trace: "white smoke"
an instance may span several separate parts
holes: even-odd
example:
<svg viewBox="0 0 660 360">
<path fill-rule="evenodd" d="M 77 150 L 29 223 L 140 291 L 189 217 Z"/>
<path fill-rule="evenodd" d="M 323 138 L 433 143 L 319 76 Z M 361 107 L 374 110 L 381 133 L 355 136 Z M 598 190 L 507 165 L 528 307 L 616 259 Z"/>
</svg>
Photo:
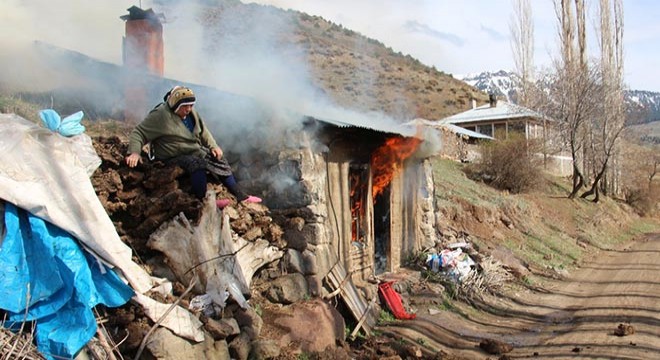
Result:
<svg viewBox="0 0 660 360">
<path fill-rule="evenodd" d="M 71 0 L 62 1 L 42 0 L 2 0 L 0 4 L 0 23 L 3 31 L 0 32 L 0 64 L 3 68 L 2 83 L 34 90 L 52 87 L 67 81 L 57 73 L 52 73 L 47 59 L 40 58 L 39 54 L 34 51 L 32 44 L 37 41 L 80 52 L 97 59 L 117 63 L 121 62 L 122 40 L 124 21 L 118 17 L 126 13 L 126 9 L 135 4 L 135 1 L 123 0 L 97 0 L 93 1 Z"/>
</svg>

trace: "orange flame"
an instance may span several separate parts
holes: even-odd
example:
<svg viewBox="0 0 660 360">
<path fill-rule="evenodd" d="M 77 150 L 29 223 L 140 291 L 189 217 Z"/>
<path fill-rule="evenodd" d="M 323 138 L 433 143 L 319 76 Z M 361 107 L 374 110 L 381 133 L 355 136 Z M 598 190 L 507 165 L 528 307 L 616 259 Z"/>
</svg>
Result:
<svg viewBox="0 0 660 360">
<path fill-rule="evenodd" d="M 374 201 L 384 190 L 390 183 L 395 174 L 402 168 L 403 161 L 410 157 L 417 149 L 422 140 L 414 137 L 409 138 L 399 137 L 387 138 L 384 144 L 373 153 L 371 159 L 371 165 L 373 176 L 372 194 Z"/>
</svg>

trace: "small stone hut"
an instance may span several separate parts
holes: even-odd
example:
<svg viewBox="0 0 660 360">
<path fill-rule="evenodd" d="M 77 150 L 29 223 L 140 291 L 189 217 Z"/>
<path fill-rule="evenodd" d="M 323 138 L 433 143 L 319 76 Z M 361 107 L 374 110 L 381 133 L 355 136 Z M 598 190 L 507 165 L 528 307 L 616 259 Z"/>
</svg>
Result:
<svg viewBox="0 0 660 360">
<path fill-rule="evenodd" d="M 339 262 L 357 285 L 384 273 L 397 271 L 410 253 L 435 244 L 436 237 L 432 170 L 428 159 L 421 155 L 423 141 L 416 137 L 414 128 L 402 126 L 383 126 L 376 123 L 366 126 L 339 120 L 322 120 L 308 116 L 302 118 L 299 129 L 277 136 L 271 136 L 269 141 L 260 141 L 261 147 L 235 153 L 236 148 L 231 148 L 229 157 L 241 185 L 262 196 L 275 218 L 284 228 L 288 247 L 285 259 L 287 267 L 304 275 L 313 294 L 320 295 L 324 277 Z"/>
</svg>

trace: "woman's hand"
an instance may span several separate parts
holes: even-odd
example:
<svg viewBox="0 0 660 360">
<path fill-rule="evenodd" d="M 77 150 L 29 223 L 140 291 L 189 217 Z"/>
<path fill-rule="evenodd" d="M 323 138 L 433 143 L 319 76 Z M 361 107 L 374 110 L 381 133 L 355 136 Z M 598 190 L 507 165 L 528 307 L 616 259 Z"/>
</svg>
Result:
<svg viewBox="0 0 660 360">
<path fill-rule="evenodd" d="M 211 154 L 217 158 L 219 161 L 223 156 L 223 152 L 221 148 L 217 147 L 212 149 L 211 150 Z"/>
<path fill-rule="evenodd" d="M 126 162 L 128 166 L 132 168 L 136 166 L 137 164 L 142 162 L 142 159 L 140 154 L 138 153 L 131 153 L 130 155 L 126 157 Z"/>
</svg>

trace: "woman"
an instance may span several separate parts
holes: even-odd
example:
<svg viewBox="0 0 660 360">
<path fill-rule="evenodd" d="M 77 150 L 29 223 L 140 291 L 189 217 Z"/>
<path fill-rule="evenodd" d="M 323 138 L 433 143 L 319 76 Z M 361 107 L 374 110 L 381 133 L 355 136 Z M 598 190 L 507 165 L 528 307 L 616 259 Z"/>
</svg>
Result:
<svg viewBox="0 0 660 360">
<path fill-rule="evenodd" d="M 216 176 L 239 201 L 251 203 L 257 203 L 263 201 L 258 197 L 245 194 L 239 187 L 234 177 L 230 166 L 224 157 L 222 149 L 218 146 L 201 117 L 193 107 L 196 99 L 192 90 L 186 87 L 175 86 L 164 96 L 164 102 L 156 106 L 147 116 L 131 133 L 129 139 L 128 155 L 126 159 L 127 165 L 132 168 L 142 161 L 141 155 L 142 147 L 149 142 L 153 159 L 163 161 L 169 164 L 175 164 L 179 166 L 191 176 L 192 192 L 197 198 L 202 199 L 205 195 L 207 187 L 207 171 Z M 229 204 L 229 199 L 219 199 L 216 204 L 221 208 Z"/>
</svg>

